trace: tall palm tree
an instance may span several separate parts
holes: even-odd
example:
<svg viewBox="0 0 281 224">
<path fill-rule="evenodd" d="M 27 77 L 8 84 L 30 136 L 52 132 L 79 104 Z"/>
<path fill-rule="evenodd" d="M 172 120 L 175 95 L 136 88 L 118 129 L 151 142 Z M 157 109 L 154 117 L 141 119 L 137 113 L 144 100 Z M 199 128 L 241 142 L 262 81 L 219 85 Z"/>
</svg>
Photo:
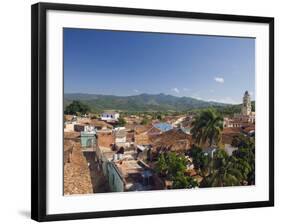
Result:
<svg viewBox="0 0 281 224">
<path fill-rule="evenodd" d="M 204 179 L 201 183 L 201 187 L 214 187 L 233 186 L 237 186 L 241 185 L 243 179 L 243 175 L 239 169 L 237 167 L 237 161 L 231 156 L 229 157 L 226 153 L 226 152 L 222 150 L 218 150 L 215 154 L 213 160 L 213 169 L 210 175 Z"/>
<path fill-rule="evenodd" d="M 208 110 L 204 110 L 199 114 L 197 115 L 192 123 L 192 126 L 191 133 L 196 143 L 200 145 L 204 143 L 208 142 L 210 147 L 214 145 L 217 145 L 220 140 L 221 136 L 221 133 L 223 129 L 223 117 L 216 112 L 215 110 L 211 109 L 206 109 Z"/>
</svg>

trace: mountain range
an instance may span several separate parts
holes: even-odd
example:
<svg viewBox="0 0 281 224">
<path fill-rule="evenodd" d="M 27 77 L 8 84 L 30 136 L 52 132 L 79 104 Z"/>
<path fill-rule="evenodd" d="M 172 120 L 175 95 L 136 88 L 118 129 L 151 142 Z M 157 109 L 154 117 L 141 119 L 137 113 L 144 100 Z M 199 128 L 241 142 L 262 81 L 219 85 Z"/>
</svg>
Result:
<svg viewBox="0 0 281 224">
<path fill-rule="evenodd" d="M 190 97 L 178 97 L 170 95 L 162 94 L 143 94 L 131 96 L 100 95 L 98 94 L 72 93 L 64 93 L 64 105 L 65 107 L 75 100 L 80 101 L 88 105 L 91 109 L 95 111 L 112 110 L 135 111 L 183 111 L 187 110 L 194 109 L 204 108 L 212 106 L 217 106 L 222 107 L 227 106 L 231 106 L 231 104 L 205 101 L 197 99 Z"/>
</svg>

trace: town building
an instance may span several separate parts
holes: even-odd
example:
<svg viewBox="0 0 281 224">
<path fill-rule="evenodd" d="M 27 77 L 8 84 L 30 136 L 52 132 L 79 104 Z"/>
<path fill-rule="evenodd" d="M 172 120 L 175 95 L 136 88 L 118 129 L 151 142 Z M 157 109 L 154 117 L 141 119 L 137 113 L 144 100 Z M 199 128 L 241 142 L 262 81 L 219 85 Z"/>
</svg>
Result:
<svg viewBox="0 0 281 224">
<path fill-rule="evenodd" d="M 93 119 L 89 122 L 92 123 L 90 124 L 94 126 L 96 130 L 104 130 L 108 129 L 112 130 L 113 128 L 113 126 L 112 125 L 107 123 L 104 121 L 102 121 L 97 119 Z"/>
<path fill-rule="evenodd" d="M 138 125 L 137 127 L 136 125 L 134 132 L 134 136 L 135 144 L 138 145 L 148 145 L 152 143 L 151 140 L 151 138 L 159 135 L 162 133 L 160 129 L 157 128 L 152 125 Z"/>
<path fill-rule="evenodd" d="M 108 129 L 104 130 L 97 130 L 97 134 L 98 142 L 99 146 L 104 147 L 111 148 L 112 146 L 115 142 L 112 130 Z"/>
<path fill-rule="evenodd" d="M 243 97 L 243 99 L 241 109 L 241 113 L 236 114 L 235 113 L 233 117 L 224 117 L 224 127 L 227 128 L 239 128 L 246 127 L 250 125 L 254 125 L 255 123 L 255 112 L 252 111 L 251 101 L 250 94 L 246 91 Z"/>
<path fill-rule="evenodd" d="M 154 180 L 158 178 L 157 176 L 150 167 L 141 160 L 136 159 L 136 150 L 125 150 L 120 156 L 118 153 L 107 147 L 99 146 L 97 149 L 97 160 L 103 172 L 104 176 L 108 179 L 109 187 L 112 192 L 136 191 L 149 190 L 158 190 L 163 188 L 160 182 Z"/>
<path fill-rule="evenodd" d="M 224 144 L 224 149 L 227 153 L 228 155 L 232 155 L 233 151 L 237 150 L 239 148 L 232 146 L 232 141 L 234 137 L 239 135 L 242 134 L 243 129 L 238 127 L 232 127 L 230 128 L 224 128 L 222 134 L 222 141 L 221 139 L 223 146 Z"/>
<path fill-rule="evenodd" d="M 252 109 L 251 104 L 251 100 L 250 95 L 247 90 L 244 94 L 243 99 L 242 107 L 241 110 L 241 114 L 245 116 L 251 115 L 250 114 Z"/>
<path fill-rule="evenodd" d="M 88 127 L 88 124 L 77 123 L 75 124 L 74 125 L 74 131 L 79 132 L 83 132 L 85 129 L 87 125 Z"/>
<path fill-rule="evenodd" d="M 188 134 L 187 134 L 179 128 L 175 128 L 156 136 L 152 137 L 151 140 L 153 148 L 153 154 L 157 154 L 156 155 L 160 152 L 165 151 L 184 152 L 187 150 L 191 148 L 192 142 L 192 136 Z"/>
<path fill-rule="evenodd" d="M 96 132 L 92 131 L 94 132 L 81 132 L 81 138 L 80 136 L 82 150 L 87 151 L 93 151 L 95 150 L 97 137 Z"/>
<path fill-rule="evenodd" d="M 76 123 L 75 122 L 67 121 L 65 122 L 64 123 L 64 132 L 73 132 L 74 130 L 74 126 Z"/>
<path fill-rule="evenodd" d="M 124 116 L 124 119 L 128 125 L 133 125 L 140 124 L 142 120 L 143 119 L 139 116 L 135 115 L 132 115 L 128 116 Z"/>
<path fill-rule="evenodd" d="M 120 114 L 116 112 L 112 111 L 107 111 L 109 112 L 104 112 L 102 113 L 100 119 L 101 117 L 101 120 L 111 123 L 112 122 L 117 122 L 120 116 Z"/>
</svg>

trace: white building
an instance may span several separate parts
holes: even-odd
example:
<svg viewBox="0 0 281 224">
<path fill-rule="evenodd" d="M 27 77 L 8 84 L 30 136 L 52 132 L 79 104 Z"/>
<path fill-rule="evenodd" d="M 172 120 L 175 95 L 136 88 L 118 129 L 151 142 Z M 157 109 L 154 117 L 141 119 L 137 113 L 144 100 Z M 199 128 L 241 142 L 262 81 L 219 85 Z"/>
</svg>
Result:
<svg viewBox="0 0 281 224">
<path fill-rule="evenodd" d="M 120 114 L 116 112 L 105 112 L 101 114 L 101 120 L 109 122 L 117 122 L 119 118 Z"/>
</svg>

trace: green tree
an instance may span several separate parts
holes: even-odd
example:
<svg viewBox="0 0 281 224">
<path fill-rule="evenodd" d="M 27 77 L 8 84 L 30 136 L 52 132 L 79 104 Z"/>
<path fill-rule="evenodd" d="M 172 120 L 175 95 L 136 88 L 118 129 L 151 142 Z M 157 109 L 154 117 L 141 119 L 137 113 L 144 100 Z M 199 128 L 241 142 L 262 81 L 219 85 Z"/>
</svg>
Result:
<svg viewBox="0 0 281 224">
<path fill-rule="evenodd" d="M 155 117 L 160 121 L 163 119 L 161 114 L 159 114 Z"/>
<path fill-rule="evenodd" d="M 189 176 L 185 176 L 183 173 L 179 172 L 174 178 L 173 176 L 173 181 L 172 188 L 175 189 L 182 189 L 189 188 L 187 189 L 198 187 L 198 182 L 193 178 Z"/>
<path fill-rule="evenodd" d="M 233 139 L 232 144 L 233 146 L 238 147 L 238 150 L 233 151 L 232 156 L 233 157 L 237 160 L 237 166 L 240 171 L 243 175 L 244 179 L 244 182 L 247 182 L 247 184 L 251 185 L 255 184 L 255 143 L 254 138 L 252 138 L 242 135 L 238 135 L 240 136 L 237 136 Z"/>
<path fill-rule="evenodd" d="M 194 146 L 188 151 L 188 155 L 192 158 L 192 162 L 194 166 L 194 167 L 201 176 L 204 177 L 209 174 L 210 170 L 210 164 L 212 159 L 211 158 L 208 154 L 206 155 L 201 148 Z"/>
<path fill-rule="evenodd" d="M 156 170 L 160 176 L 165 177 L 173 182 L 172 188 L 176 189 L 191 188 L 197 187 L 198 185 L 197 181 L 193 178 L 189 176 L 185 175 L 186 168 L 187 162 L 186 158 L 182 155 L 179 155 L 173 152 L 167 152 L 169 153 L 161 154 L 158 158 L 158 160 L 156 164 Z"/>
<path fill-rule="evenodd" d="M 183 155 L 178 155 L 174 152 L 169 152 L 166 157 L 166 161 L 168 168 L 168 176 L 170 179 L 177 175 L 180 171 L 180 173 L 184 173 L 186 169 L 187 161 Z"/>
<path fill-rule="evenodd" d="M 241 185 L 241 181 L 243 180 L 243 176 L 240 171 L 236 166 L 236 162 L 233 158 L 228 156 L 226 152 L 223 150 L 218 150 L 214 153 L 214 157 L 212 163 L 212 170 L 210 174 L 210 175 L 203 179 L 200 186 L 203 187 L 214 187 L 233 186 L 237 186 Z"/>
<path fill-rule="evenodd" d="M 157 171 L 160 175 L 161 176 L 166 176 L 168 171 L 168 166 L 166 162 L 164 154 L 160 154 L 160 156 L 158 158 L 156 165 L 156 173 Z"/>
<path fill-rule="evenodd" d="M 123 117 L 119 117 L 118 122 L 118 126 L 125 126 L 126 125 L 126 121 Z"/>
<path fill-rule="evenodd" d="M 253 149 L 255 146 L 254 138 L 252 138 L 241 134 L 236 136 L 235 136 L 232 141 L 231 145 L 235 147 L 242 148 L 246 148 Z"/>
<path fill-rule="evenodd" d="M 204 143 L 208 142 L 210 146 L 217 145 L 221 138 L 221 133 L 223 129 L 223 117 L 216 112 L 215 110 L 211 109 L 206 109 L 208 110 L 204 110 L 197 115 L 192 123 L 192 126 L 191 133 L 196 143 L 200 145 Z"/>
<path fill-rule="evenodd" d="M 73 101 L 72 103 L 67 106 L 66 107 L 64 113 L 67 114 L 76 115 L 80 113 L 81 114 L 85 114 L 89 112 L 90 110 L 89 106 L 79 101 Z"/>
<path fill-rule="evenodd" d="M 178 174 L 178 172 L 184 173 L 186 169 L 187 161 L 184 156 L 180 155 L 178 155 L 174 152 L 167 152 L 169 153 L 160 154 L 156 163 L 156 171 L 158 171 L 161 175 L 165 175 L 168 179 L 171 179 Z"/>
<path fill-rule="evenodd" d="M 251 103 L 251 107 L 253 112 L 255 111 L 255 101 L 252 101 Z"/>
<path fill-rule="evenodd" d="M 241 174 L 242 175 L 242 179 L 241 183 L 244 185 L 250 183 L 251 183 L 250 178 L 251 178 L 251 174 L 254 168 L 255 167 L 252 167 L 246 159 L 242 158 L 238 158 L 234 156 L 231 156 L 231 158 L 233 161 L 233 167 L 238 170 Z"/>
<path fill-rule="evenodd" d="M 146 125 L 150 122 L 149 121 L 147 118 L 143 118 L 143 119 L 140 124 L 142 125 Z"/>
</svg>

